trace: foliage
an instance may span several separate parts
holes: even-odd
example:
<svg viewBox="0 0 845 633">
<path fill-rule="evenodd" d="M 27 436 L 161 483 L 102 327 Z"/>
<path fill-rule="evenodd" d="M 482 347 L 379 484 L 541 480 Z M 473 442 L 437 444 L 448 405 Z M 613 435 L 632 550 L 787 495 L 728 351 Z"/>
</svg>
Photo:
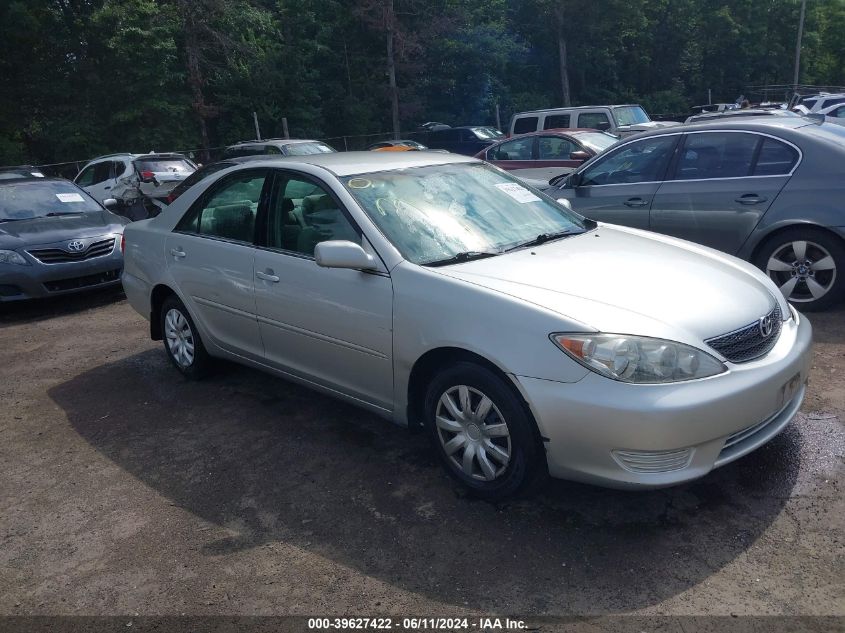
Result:
<svg viewBox="0 0 845 633">
<path fill-rule="evenodd" d="M 258 113 L 262 136 L 281 136 L 285 117 L 293 136 L 331 137 L 391 130 L 391 97 L 385 41 L 392 29 L 399 112 L 403 132 L 431 119 L 452 124 L 494 124 L 498 105 L 503 127 L 514 111 L 562 104 L 561 44 L 565 44 L 568 85 L 572 103 L 640 102 L 652 113 L 686 112 L 690 106 L 706 102 L 709 88 L 715 101 L 732 101 L 751 86 L 791 83 L 800 0 L 457 0 L 40 0 L 0 0 L 0 164 L 75 160 L 110 151 L 160 151 L 222 145 L 254 136 L 252 112 Z M 800 82 L 819 85 L 845 85 L 845 0 L 808 0 Z"/>
</svg>

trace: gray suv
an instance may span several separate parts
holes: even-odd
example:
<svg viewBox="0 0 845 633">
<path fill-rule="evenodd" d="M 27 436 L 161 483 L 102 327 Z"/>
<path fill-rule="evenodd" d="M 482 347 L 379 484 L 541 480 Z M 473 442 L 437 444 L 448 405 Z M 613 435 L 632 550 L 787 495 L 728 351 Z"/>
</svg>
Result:
<svg viewBox="0 0 845 633">
<path fill-rule="evenodd" d="M 49 178 L 21 179 L 0 181 L 0 302 L 60 295 L 98 287 L 119 286 L 123 265 L 121 239 L 127 219 L 109 212 L 81 188 L 66 180 Z M 113 199 L 105 202 L 117 204 Z"/>
<path fill-rule="evenodd" d="M 575 211 L 594 220 L 654 231 L 696 242 L 749 260 L 768 273 L 787 299 L 806 311 L 825 309 L 843 297 L 845 281 L 845 128 L 802 117 L 762 117 L 688 125 L 670 130 L 656 130 L 630 138 L 588 162 L 568 176 L 553 180 L 546 193 L 557 199 L 565 199 Z"/>
</svg>

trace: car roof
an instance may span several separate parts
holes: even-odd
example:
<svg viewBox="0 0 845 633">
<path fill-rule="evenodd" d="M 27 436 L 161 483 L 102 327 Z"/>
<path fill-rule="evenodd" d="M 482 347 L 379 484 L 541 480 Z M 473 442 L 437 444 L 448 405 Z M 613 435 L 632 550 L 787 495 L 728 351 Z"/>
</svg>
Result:
<svg viewBox="0 0 845 633">
<path fill-rule="evenodd" d="M 579 110 L 601 108 L 611 108 L 609 109 L 624 107 L 643 107 L 639 104 L 616 104 L 612 105 L 595 105 L 573 106 L 558 107 L 539 109 L 515 113 L 514 117 L 527 114 L 534 114 L 559 111 Z"/>
<path fill-rule="evenodd" d="M 67 184 L 74 188 L 79 188 L 73 181 L 60 177 L 38 177 L 34 178 L 28 177 L 19 177 L 21 178 L 0 179 L 0 186 L 5 186 L 13 184 L 18 185 L 31 185 L 48 182 L 59 182 Z"/>
<path fill-rule="evenodd" d="M 659 128 L 640 133 L 624 139 L 626 141 L 633 138 L 643 138 L 671 134 L 678 134 L 692 132 L 700 130 L 709 131 L 718 128 L 728 130 L 741 130 L 765 132 L 774 128 L 780 128 L 793 130 L 812 125 L 819 125 L 818 121 L 805 117 L 796 117 L 763 115 L 750 117 L 718 118 L 710 120 L 701 120 L 678 126 L 667 128 Z"/>
<path fill-rule="evenodd" d="M 255 145 L 278 144 L 290 144 L 324 142 L 314 139 L 295 139 L 273 138 L 268 139 L 239 141 L 228 147 L 229 148 L 237 147 L 245 145 Z"/>
<path fill-rule="evenodd" d="M 692 115 L 696 121 L 702 121 L 712 119 L 726 119 L 759 116 L 792 116 L 791 111 L 777 108 L 748 108 L 711 112 L 706 112 L 699 114 Z"/>
<path fill-rule="evenodd" d="M 479 163 L 480 161 L 471 157 L 455 154 L 423 151 L 403 152 L 383 152 L 353 151 L 318 154 L 290 157 L 279 157 L 267 156 L 263 161 L 250 161 L 250 167 L 255 163 L 281 167 L 293 167 L 297 165 L 310 165 L 320 167 L 340 177 L 366 173 L 422 167 L 435 165 L 465 163 Z"/>
</svg>

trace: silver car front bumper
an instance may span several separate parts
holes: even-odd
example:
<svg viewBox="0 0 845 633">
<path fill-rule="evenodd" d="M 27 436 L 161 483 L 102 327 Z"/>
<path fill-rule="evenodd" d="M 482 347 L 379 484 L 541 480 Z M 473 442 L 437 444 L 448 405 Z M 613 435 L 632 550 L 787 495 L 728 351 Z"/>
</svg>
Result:
<svg viewBox="0 0 845 633">
<path fill-rule="evenodd" d="M 765 444 L 792 420 L 802 404 L 811 361 L 812 329 L 809 320 L 797 314 L 784 324 L 780 337 L 774 348 L 762 358 L 744 364 L 729 364 L 729 372 L 711 378 L 665 385 L 635 385 L 610 380 L 592 372 L 579 382 L 569 384 L 519 376 L 514 377 L 531 407 L 546 445 L 548 466 L 551 476 L 615 487 L 662 487 L 695 479 Z"/>
</svg>

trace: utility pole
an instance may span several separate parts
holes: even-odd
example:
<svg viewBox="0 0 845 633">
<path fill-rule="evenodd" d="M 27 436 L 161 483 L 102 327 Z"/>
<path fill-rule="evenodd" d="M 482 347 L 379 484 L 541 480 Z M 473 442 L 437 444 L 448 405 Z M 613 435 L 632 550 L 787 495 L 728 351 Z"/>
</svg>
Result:
<svg viewBox="0 0 845 633">
<path fill-rule="evenodd" d="M 796 46 L 793 82 L 793 90 L 797 92 L 799 80 L 800 64 L 801 48 L 804 25 L 806 8 L 806 0 L 802 0 L 801 5 L 798 34 Z"/>
<path fill-rule="evenodd" d="M 254 110 L 253 114 L 254 124 L 255 130 L 256 140 L 262 140 L 260 132 L 259 124 L 257 114 Z"/>
</svg>

